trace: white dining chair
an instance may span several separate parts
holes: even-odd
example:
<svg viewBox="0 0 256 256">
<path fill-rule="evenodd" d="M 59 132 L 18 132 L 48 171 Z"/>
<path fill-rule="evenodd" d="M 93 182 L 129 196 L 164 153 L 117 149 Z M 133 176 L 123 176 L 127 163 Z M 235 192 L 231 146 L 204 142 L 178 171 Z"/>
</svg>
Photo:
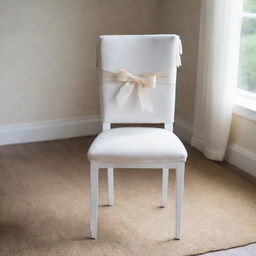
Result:
<svg viewBox="0 0 256 256">
<path fill-rule="evenodd" d="M 180 63 L 180 55 L 182 51 L 180 39 L 178 35 L 108 35 L 99 37 L 98 54 L 98 63 L 100 84 L 101 113 L 103 125 L 103 130 L 95 139 L 88 152 L 88 158 L 90 162 L 91 208 L 91 238 L 97 238 L 98 206 L 98 176 L 100 168 L 108 168 L 108 205 L 114 205 L 114 168 L 157 168 L 162 169 L 162 199 L 161 206 L 165 207 L 167 203 L 169 169 L 176 169 L 176 239 L 180 239 L 181 233 L 181 216 L 183 196 L 185 163 L 187 156 L 187 152 L 179 138 L 173 132 L 174 113 L 175 101 L 176 71 Z M 139 123 L 164 124 L 164 128 L 134 127 L 111 128 L 111 123 Z"/>
</svg>

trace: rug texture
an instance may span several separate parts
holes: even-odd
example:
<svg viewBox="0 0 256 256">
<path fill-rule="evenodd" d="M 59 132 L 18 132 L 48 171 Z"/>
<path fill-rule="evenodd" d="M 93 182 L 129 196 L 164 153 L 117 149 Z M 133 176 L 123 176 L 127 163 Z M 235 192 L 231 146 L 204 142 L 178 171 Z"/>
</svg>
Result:
<svg viewBox="0 0 256 256">
<path fill-rule="evenodd" d="M 142 256 L 170 256 L 189 255 L 237 246 L 256 241 L 256 186 L 248 181 L 231 172 L 227 166 L 207 160 L 197 151 L 188 147 L 189 156 L 186 167 L 182 238 L 179 242 L 174 239 L 175 229 L 175 197 L 174 188 L 175 172 L 170 172 L 168 208 L 160 208 L 161 190 L 161 170 L 115 169 L 115 205 L 111 207 L 107 206 L 107 187 L 106 170 L 102 169 L 100 173 L 100 186 L 98 236 L 97 240 L 90 240 L 89 213 L 90 200 L 89 185 L 89 164 L 86 158 L 86 153 L 93 138 L 83 138 L 0 147 L 0 256 L 91 256 L 104 256 L 108 255 L 127 256 L 135 255 Z"/>
</svg>

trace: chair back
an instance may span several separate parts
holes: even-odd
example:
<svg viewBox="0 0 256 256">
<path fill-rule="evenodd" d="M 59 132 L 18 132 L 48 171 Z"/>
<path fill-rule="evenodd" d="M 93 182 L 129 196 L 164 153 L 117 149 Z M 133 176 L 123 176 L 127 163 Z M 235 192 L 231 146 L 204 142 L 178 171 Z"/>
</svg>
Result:
<svg viewBox="0 0 256 256">
<path fill-rule="evenodd" d="M 98 63 L 100 83 L 101 115 L 103 123 L 173 123 L 174 119 L 175 97 L 176 75 L 177 66 L 179 65 L 180 49 L 181 46 L 179 36 L 170 34 L 166 35 L 108 35 L 99 37 L 98 56 Z M 150 100 L 153 108 L 152 112 L 146 110 L 142 111 L 141 107 L 141 103 L 138 96 L 138 87 L 135 85 L 131 93 L 122 107 L 117 104 L 116 96 L 125 82 L 108 81 L 104 78 L 105 70 L 110 71 L 114 73 L 121 69 L 129 72 L 136 76 L 144 74 L 160 72 L 168 72 L 170 75 L 170 84 L 158 82 L 154 89 L 150 89 Z"/>
</svg>

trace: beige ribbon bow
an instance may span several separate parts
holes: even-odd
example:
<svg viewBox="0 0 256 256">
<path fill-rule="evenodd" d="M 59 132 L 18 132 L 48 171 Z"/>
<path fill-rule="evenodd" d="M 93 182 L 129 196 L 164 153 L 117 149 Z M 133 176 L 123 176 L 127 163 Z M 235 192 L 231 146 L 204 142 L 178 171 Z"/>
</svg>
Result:
<svg viewBox="0 0 256 256">
<path fill-rule="evenodd" d="M 120 89 L 116 96 L 117 104 L 118 102 L 119 107 L 123 107 L 127 100 L 131 94 L 135 86 L 137 86 L 137 91 L 141 106 L 142 111 L 146 110 L 152 113 L 153 113 L 153 108 L 150 96 L 150 91 L 155 88 L 156 84 L 156 74 L 148 74 L 140 76 L 136 76 L 132 74 L 125 70 L 119 70 L 115 75 L 115 80 L 118 82 L 124 82 L 124 84 Z"/>
<path fill-rule="evenodd" d="M 171 78 L 171 71 L 164 71 L 153 73 L 145 74 L 138 76 L 132 74 L 125 70 L 121 70 L 114 72 L 109 70 L 103 69 L 101 71 L 102 84 L 105 85 L 115 83 L 123 83 L 123 84 L 115 96 L 117 103 L 119 107 L 123 107 L 129 97 L 133 91 L 135 86 L 137 87 L 137 92 L 139 99 L 142 111 L 145 110 L 154 113 L 153 106 L 151 99 L 151 92 L 156 86 L 158 84 L 172 85 Z"/>
</svg>

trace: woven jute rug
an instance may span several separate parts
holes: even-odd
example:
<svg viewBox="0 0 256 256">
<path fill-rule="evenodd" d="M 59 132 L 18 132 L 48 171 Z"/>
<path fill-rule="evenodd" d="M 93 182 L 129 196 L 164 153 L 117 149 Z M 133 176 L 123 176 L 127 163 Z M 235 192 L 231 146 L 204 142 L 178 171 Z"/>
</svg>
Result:
<svg viewBox="0 0 256 256">
<path fill-rule="evenodd" d="M 175 224 L 175 200 L 174 185 L 175 173 L 171 171 L 170 176 L 169 204 L 167 208 L 160 208 L 161 188 L 161 170 L 124 170 L 116 169 L 115 174 L 115 204 L 112 208 L 107 206 L 107 195 L 106 170 L 100 170 L 100 199 L 98 233 L 98 240 L 92 240 L 88 237 L 90 233 L 89 224 L 89 165 L 86 159 L 86 152 L 93 138 L 79 138 L 75 139 L 0 147 L 0 255 L 35 256 L 59 255 L 64 256 L 114 255 L 163 256 L 189 255 L 233 247 L 256 241 L 256 186 L 230 171 L 227 165 L 223 165 L 207 160 L 197 151 L 188 147 L 189 157 L 186 168 L 182 239 L 178 241 L 174 240 Z"/>
</svg>

